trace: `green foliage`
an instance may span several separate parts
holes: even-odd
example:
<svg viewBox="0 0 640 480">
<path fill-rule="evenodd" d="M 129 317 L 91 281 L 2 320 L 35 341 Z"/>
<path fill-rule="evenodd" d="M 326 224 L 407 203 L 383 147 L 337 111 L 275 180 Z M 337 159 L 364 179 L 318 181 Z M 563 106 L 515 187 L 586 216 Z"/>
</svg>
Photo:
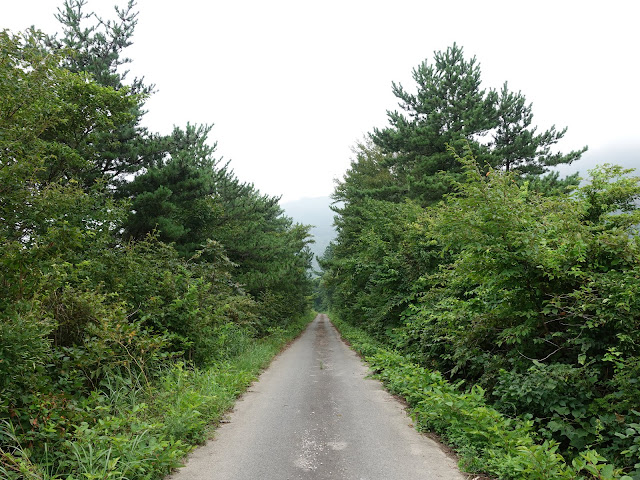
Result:
<svg viewBox="0 0 640 480">
<path fill-rule="evenodd" d="M 433 269 L 439 263 L 439 252 L 435 250 L 432 238 L 423 226 L 430 222 L 429 213 L 412 201 L 401 202 L 385 200 L 385 191 L 392 197 L 398 193 L 384 186 L 393 182 L 391 176 L 382 164 L 384 158 L 378 149 L 372 145 L 360 144 L 355 151 L 357 156 L 342 183 L 337 187 L 333 197 L 336 203 L 333 208 L 338 215 L 335 221 L 338 233 L 336 243 L 330 246 L 319 263 L 325 272 L 322 282 L 329 295 L 329 305 L 332 310 L 339 309 L 341 314 L 350 321 L 360 325 L 376 335 L 389 335 L 392 328 L 400 324 L 400 315 L 405 309 L 416 284 L 424 273 Z"/>
<path fill-rule="evenodd" d="M 129 43 L 136 20 L 132 1 L 113 23 L 83 13 L 84 0 L 66 2 L 58 19 L 66 26 L 62 41 L 31 30 L 17 36 L 5 30 L 0 35 L 0 201 L 0 351 L 0 474 L 1 478 L 45 480 L 161 478 L 197 443 L 207 437 L 207 425 L 218 420 L 271 357 L 306 324 L 310 298 L 308 229 L 283 216 L 277 199 L 260 195 L 253 187 L 240 182 L 211 156 L 216 147 L 207 145 L 208 126 L 177 129 L 168 137 L 152 136 L 138 126 L 143 102 L 149 89 L 136 79 L 129 88 L 118 68 L 127 61 L 120 54 Z M 84 25 L 93 19 L 98 23 L 89 28 Z"/>
<path fill-rule="evenodd" d="M 455 183 L 463 177 L 461 165 L 447 151 L 447 145 L 459 147 L 468 143 L 481 160 L 495 168 L 503 168 L 507 171 L 516 170 L 524 174 L 539 175 L 549 171 L 548 166 L 576 161 L 587 148 L 564 155 L 552 152 L 550 148 L 564 136 L 566 129 L 558 131 L 553 127 L 542 133 L 536 133 L 536 127 L 532 126 L 532 108 L 522 94 L 509 91 L 506 82 L 500 92 L 482 89 L 480 67 L 475 58 L 465 59 L 463 49 L 455 44 L 443 52 L 435 52 L 432 64 L 425 61 L 412 71 L 417 90 L 415 94 L 409 92 L 400 84 L 393 83 L 393 93 L 399 100 L 399 105 L 404 112 L 388 111 L 389 127 L 374 130 L 370 137 L 386 157 L 382 164 L 394 178 L 390 185 L 422 205 L 430 205 L 440 200 L 444 195 L 453 191 Z M 572 177 L 570 183 L 575 185 L 578 178 Z"/>
<path fill-rule="evenodd" d="M 186 257 L 190 257 L 205 244 L 208 238 L 213 238 L 214 228 L 218 209 L 212 197 L 215 191 L 215 167 L 218 161 L 212 157 L 215 148 L 205 144 L 210 127 L 187 125 L 185 132 L 176 127 L 170 138 L 166 140 L 169 144 L 166 160 L 157 162 L 120 189 L 121 194 L 131 199 L 133 211 L 125 224 L 126 234 L 130 238 L 141 239 L 150 233 L 157 230 L 160 240 L 169 243 L 175 243 L 179 251 Z"/>
<path fill-rule="evenodd" d="M 489 165 L 479 165 L 469 145 L 461 158 L 452 147 L 448 153 L 461 165 L 454 191 L 439 204 L 424 209 L 412 202 L 385 201 L 366 191 L 367 173 L 359 164 L 381 164 L 374 153 L 365 151 L 336 190 L 335 199 L 344 202 L 337 210 L 338 238 L 321 263 L 331 308 L 351 324 L 360 326 L 386 344 L 398 348 L 422 366 L 443 372 L 449 380 L 478 386 L 499 411 L 533 422 L 538 440 L 547 442 L 543 463 L 536 448 L 507 454 L 513 461 L 509 471 L 516 471 L 520 456 L 525 454 L 542 461 L 538 472 L 553 471 L 554 454 L 570 460 L 580 457 L 581 452 L 594 449 L 627 472 L 636 471 L 635 436 L 638 360 L 640 245 L 637 234 L 640 179 L 617 167 L 605 165 L 591 172 L 591 181 L 569 194 L 556 187 L 546 196 L 512 171 L 493 170 Z M 470 414 L 476 422 L 486 417 L 484 411 L 473 409 Z M 456 433 L 468 428 L 446 416 L 446 423 L 458 425 Z M 536 474 L 526 466 L 523 471 L 535 479 Z M 433 421 L 429 429 L 446 428 Z M 429 406 L 431 412 L 438 412 L 438 403 Z M 446 434 L 455 443 L 455 432 Z"/>
<path fill-rule="evenodd" d="M 146 384 L 113 369 L 101 379 L 100 388 L 86 397 L 41 396 L 39 406 L 34 402 L 29 410 L 29 432 L 22 431 L 15 418 L 4 421 L 0 434 L 0 472 L 8 479 L 58 480 L 64 478 L 106 478 L 110 479 L 133 478 L 154 479 L 161 478 L 171 470 L 181 465 L 180 460 L 193 446 L 206 440 L 209 426 L 218 422 L 234 401 L 250 384 L 276 353 L 308 324 L 310 317 L 300 319 L 263 340 L 243 343 L 237 347 L 236 355 L 229 354 L 228 359 L 206 369 L 194 369 L 180 362 L 168 365 L 158 372 L 154 383 Z"/>
<path fill-rule="evenodd" d="M 53 328 L 51 322 L 38 316 L 26 312 L 21 314 L 17 312 L 4 316 L 0 325 L 0 408 L 3 412 L 7 412 L 14 401 L 22 396 L 32 399 L 29 393 L 32 388 L 40 388 L 47 382 L 43 378 L 44 371 L 51 358 L 50 351 L 50 342 L 47 337 Z"/>
<path fill-rule="evenodd" d="M 224 255 L 234 266 L 234 277 L 244 290 L 263 306 L 259 308 L 263 313 L 255 327 L 262 332 L 270 325 L 281 322 L 304 311 L 311 295 L 311 287 L 309 273 L 312 257 L 307 245 L 311 242 L 308 226 L 292 224 L 292 220 L 284 215 L 277 198 L 262 195 L 252 185 L 241 182 L 226 165 L 218 168 L 218 161 L 212 157 L 215 149 L 206 143 L 210 127 L 196 127 L 188 125 L 186 130 L 176 129 L 168 140 L 167 158 L 157 161 L 144 173 L 122 188 L 121 192 L 131 199 L 133 211 L 125 226 L 127 236 L 138 240 L 155 231 L 162 241 L 174 243 L 177 250 L 187 259 L 195 254 L 212 240 L 224 246 Z M 206 247 L 198 256 L 202 260 L 217 262 L 218 252 L 212 259 Z"/>
<path fill-rule="evenodd" d="M 308 226 L 292 223 L 292 219 L 284 215 L 277 198 L 263 195 L 252 185 L 241 182 L 231 172 L 224 170 L 216 181 L 214 199 L 220 213 L 213 225 L 213 238 L 224 245 L 229 259 L 237 265 L 235 276 L 246 292 L 263 305 L 260 329 L 264 333 L 268 327 L 281 323 L 305 310 L 312 294 L 310 272 L 312 256 L 308 246 L 311 241 Z"/>
<path fill-rule="evenodd" d="M 347 232 L 352 238 L 338 234 L 339 243 L 332 252 L 334 259 L 325 258 L 322 268 L 340 269 L 343 275 L 348 277 L 348 281 L 336 285 L 333 294 L 334 301 L 339 301 L 341 305 L 347 306 L 354 321 L 361 323 L 366 319 L 367 328 L 371 331 L 384 331 L 397 325 L 400 313 L 406 308 L 406 300 L 411 292 L 411 284 L 419 278 L 415 268 L 430 268 L 429 239 L 422 236 L 423 230 L 416 224 L 424 219 L 422 209 L 413 203 L 399 204 L 376 200 L 365 199 L 354 206 L 350 205 L 341 210 L 342 219 L 339 223 L 340 232 Z M 346 261 L 337 260 L 347 257 Z"/>
<path fill-rule="evenodd" d="M 3 128 L 3 176 L 17 175 L 8 185 L 28 179 L 39 184 L 75 179 L 88 188 L 93 187 L 95 181 L 103 178 L 104 163 L 109 162 L 107 149 L 119 146 L 119 140 L 109 137 L 110 133 L 131 122 L 134 117 L 132 111 L 139 103 L 139 96 L 131 94 L 127 87 L 117 90 L 94 83 L 85 73 L 73 73 L 60 67 L 61 55 L 47 52 L 42 44 L 43 36 L 38 32 L 30 31 L 23 35 L 13 35 L 6 31 L 2 33 L 3 62 L 0 66 L 0 92 L 3 96 L 0 123 Z"/>
<path fill-rule="evenodd" d="M 115 7 L 116 20 L 99 18 L 94 12 L 86 13 L 83 8 L 87 5 L 87 0 L 64 0 L 62 7 L 58 9 L 58 14 L 54 16 L 60 22 L 64 36 L 59 40 L 56 35 L 48 38 L 48 43 L 52 46 L 66 49 L 70 53 L 64 64 L 65 69 L 75 72 L 86 72 L 91 74 L 98 84 L 118 89 L 124 86 L 122 82 L 126 76 L 127 72 L 120 73 L 119 67 L 130 63 L 131 59 L 122 56 L 125 49 L 133 44 L 132 39 L 137 22 L 138 13 L 134 12 L 135 1 L 129 0 L 125 8 Z"/>
<path fill-rule="evenodd" d="M 334 316 L 333 321 L 343 335 L 357 351 L 365 356 L 376 376 L 382 380 L 390 391 L 405 398 L 411 408 L 411 413 L 418 428 L 438 433 L 458 451 L 461 465 L 466 471 L 487 473 L 502 479 L 524 480 L 537 479 L 611 479 L 630 480 L 631 477 L 623 475 L 622 470 L 616 468 L 594 450 L 585 450 L 569 465 L 558 451 L 559 443 L 552 441 L 536 442 L 532 421 L 508 417 L 486 404 L 485 391 L 477 385 L 466 391 L 459 391 L 461 384 L 453 385 L 438 372 L 421 367 L 405 356 L 387 349 L 360 330 L 338 320 Z"/>
<path fill-rule="evenodd" d="M 126 175 L 137 172 L 154 157 L 162 154 L 162 142 L 158 136 L 150 135 L 146 129 L 140 126 L 141 119 L 145 112 L 143 106 L 146 99 L 153 91 L 154 85 L 144 85 L 144 79 L 134 78 L 130 85 L 124 84 L 128 71 L 122 71 L 122 66 L 132 61 L 123 55 L 126 48 L 132 44 L 132 39 L 137 22 L 138 13 L 134 11 L 135 1 L 129 0 L 124 8 L 115 7 L 115 19 L 104 19 L 92 12 L 85 12 L 86 0 L 64 0 L 62 7 L 58 9 L 56 17 L 62 28 L 62 37 L 46 36 L 44 43 L 52 50 L 63 55 L 62 67 L 72 72 L 88 74 L 99 85 L 120 92 L 130 100 L 128 107 L 129 116 L 124 122 L 119 122 L 110 129 L 94 128 L 92 132 L 92 140 L 95 152 L 88 181 L 98 177 L 115 186 L 122 184 Z"/>
<path fill-rule="evenodd" d="M 326 291 L 326 287 L 323 283 L 321 277 L 316 277 L 312 279 L 313 285 L 313 309 L 318 312 L 326 312 L 329 307 L 329 300 Z"/>
</svg>

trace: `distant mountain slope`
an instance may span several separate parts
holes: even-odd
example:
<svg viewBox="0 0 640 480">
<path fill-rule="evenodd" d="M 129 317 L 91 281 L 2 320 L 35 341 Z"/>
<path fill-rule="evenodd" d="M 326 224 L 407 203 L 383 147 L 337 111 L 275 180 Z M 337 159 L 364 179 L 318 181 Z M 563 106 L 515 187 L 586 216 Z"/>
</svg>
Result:
<svg viewBox="0 0 640 480">
<path fill-rule="evenodd" d="M 332 201 L 329 197 L 316 197 L 314 198 L 303 198 L 299 200 L 283 203 L 282 207 L 285 211 L 286 215 L 292 218 L 295 222 L 313 226 L 310 232 L 314 237 L 315 241 L 310 247 L 315 256 L 322 256 L 329 243 L 335 238 L 336 233 L 333 227 L 333 218 L 335 214 L 330 208 Z M 314 268 L 319 269 L 317 262 L 314 261 Z"/>
<path fill-rule="evenodd" d="M 637 170 L 631 175 L 636 176 L 640 175 L 640 141 L 634 141 L 625 143 L 607 145 L 587 151 L 581 159 L 569 165 L 563 164 L 553 167 L 560 172 L 561 177 L 578 172 L 583 179 L 589 178 L 588 170 L 595 168 L 598 165 L 608 163 L 621 166 L 625 168 L 632 168 Z"/>
</svg>

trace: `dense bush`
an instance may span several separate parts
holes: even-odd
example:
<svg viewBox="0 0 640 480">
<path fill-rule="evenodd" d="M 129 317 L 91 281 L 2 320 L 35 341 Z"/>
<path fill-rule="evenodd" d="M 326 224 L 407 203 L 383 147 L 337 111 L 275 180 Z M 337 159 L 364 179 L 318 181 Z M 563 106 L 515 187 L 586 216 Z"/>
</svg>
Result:
<svg viewBox="0 0 640 480">
<path fill-rule="evenodd" d="M 87 29 L 79 54 L 36 32 L 0 32 L 0 301 L 0 477 L 9 479 L 153 479 L 168 473 L 192 446 L 206 438 L 206 426 L 217 419 L 281 345 L 299 331 L 309 314 L 311 286 L 308 226 L 295 225 L 283 214 L 277 199 L 261 195 L 212 158 L 214 147 L 206 146 L 208 128 L 187 127 L 168 136 L 151 135 L 138 125 L 146 91 L 138 81 L 126 87 L 117 73 L 120 49 L 126 46 L 136 20 L 130 9 L 120 12 L 119 23 L 101 22 L 102 33 Z M 81 31 L 83 1 L 66 3 L 70 37 Z M 244 233 L 263 231 L 260 243 L 246 246 Z M 236 187 L 233 206 L 222 193 L 231 184 Z M 166 183 L 158 196 L 153 174 Z M 109 43 L 108 58 L 95 58 L 102 53 Z M 260 251 L 250 259 L 244 257 L 253 248 Z M 140 206 L 151 201 L 148 211 Z"/>
<path fill-rule="evenodd" d="M 453 446 L 460 457 L 460 465 L 465 471 L 487 473 L 503 480 L 560 479 L 584 480 L 589 479 L 632 480 L 631 476 L 623 475 L 622 469 L 615 467 L 593 449 L 581 450 L 570 463 L 558 451 L 559 446 L 555 441 L 540 439 L 535 433 L 532 421 L 509 417 L 489 405 L 483 389 L 477 385 L 465 391 L 459 389 L 463 383 L 451 384 L 439 372 L 421 367 L 406 356 L 386 348 L 359 329 L 354 328 L 334 317 L 334 321 L 341 333 L 367 360 L 376 377 L 381 379 L 390 391 L 406 399 L 417 428 L 438 433 L 449 444 Z"/>
<path fill-rule="evenodd" d="M 209 426 L 217 423 L 233 403 L 284 344 L 301 331 L 311 318 L 306 317 L 269 337 L 246 345 L 236 355 L 207 369 L 195 369 L 181 362 L 169 364 L 163 367 L 152 384 L 144 386 L 144 381 L 113 371 L 102 379 L 100 387 L 85 398 L 56 395 L 41 395 L 30 407 L 31 420 L 29 429 L 25 432 L 14 419 L 0 424 L 0 475 L 9 480 L 24 478 L 46 480 L 79 478 L 122 479 L 128 478 L 151 479 L 161 478 L 174 468 L 179 467 L 185 454 L 208 437 Z"/>
<path fill-rule="evenodd" d="M 592 171 L 587 183 L 570 193 L 541 194 L 515 174 L 479 166 L 469 150 L 463 158 L 451 153 L 462 164 L 465 177 L 440 204 L 423 209 L 413 204 L 354 197 L 339 212 L 339 238 L 324 259 L 325 282 L 333 310 L 353 325 L 358 325 L 384 343 L 398 348 L 420 365 L 442 372 L 449 380 L 479 387 L 501 413 L 532 421 L 537 433 L 568 459 L 579 459 L 582 451 L 593 449 L 637 478 L 640 474 L 638 459 L 638 372 L 640 317 L 640 241 L 636 231 L 640 222 L 640 179 L 618 167 L 606 165 Z M 355 180 L 349 176 L 344 185 Z"/>
</svg>

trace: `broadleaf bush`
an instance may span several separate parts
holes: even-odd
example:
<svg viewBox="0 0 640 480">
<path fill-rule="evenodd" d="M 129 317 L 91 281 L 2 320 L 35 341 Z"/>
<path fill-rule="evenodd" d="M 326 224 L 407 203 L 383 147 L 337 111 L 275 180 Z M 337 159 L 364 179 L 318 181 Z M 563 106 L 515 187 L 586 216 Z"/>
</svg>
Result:
<svg viewBox="0 0 640 480">
<path fill-rule="evenodd" d="M 0 311 L 0 477 L 10 480 L 157 479 L 166 475 L 194 445 L 207 439 L 210 425 L 215 424 L 278 350 L 310 320 L 309 226 L 295 225 L 279 206 L 279 198 L 263 195 L 252 185 L 241 182 L 228 167 L 213 156 L 215 148 L 207 137 L 212 127 L 188 125 L 167 135 L 152 134 L 140 125 L 144 102 L 153 89 L 137 79 L 127 86 L 119 67 L 130 60 L 122 56 L 137 23 L 133 1 L 111 21 L 85 13 L 85 1 L 69 0 L 59 12 L 63 36 L 54 38 L 34 29 L 21 33 L 0 31 Z M 98 19 L 94 26 L 85 27 L 88 19 Z"/>
<path fill-rule="evenodd" d="M 402 397 L 408 402 L 411 415 L 418 429 L 437 433 L 456 450 L 460 457 L 460 464 L 464 471 L 490 474 L 505 480 L 557 479 L 578 480 L 605 479 L 632 480 L 632 476 L 626 475 L 594 450 L 584 450 L 570 464 L 559 451 L 560 444 L 552 440 L 543 440 L 535 433 L 533 421 L 504 415 L 490 405 L 482 388 L 476 385 L 466 390 L 460 388 L 462 384 L 452 384 L 439 373 L 416 364 L 411 358 L 383 347 L 361 330 L 350 326 L 333 316 L 333 320 L 342 335 L 367 360 L 375 377 L 380 379 L 391 392 Z"/>
</svg>

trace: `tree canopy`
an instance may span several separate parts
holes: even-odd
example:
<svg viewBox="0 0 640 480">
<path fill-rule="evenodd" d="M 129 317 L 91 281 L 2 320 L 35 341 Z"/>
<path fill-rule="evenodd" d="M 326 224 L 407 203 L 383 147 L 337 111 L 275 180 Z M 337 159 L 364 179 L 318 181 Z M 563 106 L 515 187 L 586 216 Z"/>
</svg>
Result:
<svg viewBox="0 0 640 480">
<path fill-rule="evenodd" d="M 388 112 L 389 126 L 377 128 L 355 148 L 351 165 L 333 193 L 337 237 L 320 261 L 323 272 L 321 282 L 331 314 L 369 333 L 378 341 L 419 364 L 421 369 L 439 370 L 446 379 L 468 390 L 464 395 L 484 397 L 506 416 L 516 415 L 535 430 L 535 440 L 578 466 L 584 457 L 598 455 L 613 479 L 624 470 L 634 479 L 640 472 L 636 457 L 640 418 L 633 400 L 638 397 L 638 344 L 640 243 L 638 239 L 640 179 L 617 166 L 605 165 L 592 170 L 582 186 L 576 176 L 561 179 L 551 166 L 576 161 L 587 148 L 563 154 L 554 149 L 567 130 L 553 127 L 541 133 L 533 126 L 532 107 L 521 92 L 509 92 L 506 83 L 500 91 L 482 89 L 479 63 L 474 58 L 467 60 L 456 44 L 414 69 L 415 93 L 398 84 L 392 85 L 402 111 Z M 510 463 L 491 471 L 501 478 L 530 478 L 513 473 Z M 471 414 L 452 400 L 457 416 Z"/>
<path fill-rule="evenodd" d="M 46 35 L 43 40 L 48 49 L 61 54 L 61 65 L 67 71 L 89 75 L 95 85 L 109 88 L 131 99 L 128 108 L 128 118 L 107 128 L 100 126 L 93 127 L 90 141 L 95 151 L 90 171 L 85 173 L 85 181 L 88 185 L 99 179 L 115 186 L 125 182 L 126 176 L 137 173 L 155 158 L 166 154 L 162 149 L 165 144 L 160 135 L 151 133 L 140 124 L 145 113 L 144 106 L 146 99 L 153 93 L 154 85 L 146 85 L 143 78 L 135 78 L 129 83 L 125 83 L 129 72 L 121 68 L 132 61 L 123 53 L 132 43 L 138 16 L 135 0 L 129 0 L 124 8 L 115 7 L 116 19 L 105 19 L 92 12 L 86 12 L 87 0 L 65 0 L 56 17 L 62 27 L 62 35 Z"/>
<path fill-rule="evenodd" d="M 509 170 L 515 170 L 525 174 L 540 175 L 549 171 L 549 166 L 576 161 L 587 148 L 565 154 L 552 151 L 552 147 L 565 135 L 566 128 L 558 131 L 554 126 L 539 134 L 533 124 L 532 104 L 527 104 L 524 94 L 510 92 L 506 83 L 499 92 L 482 88 L 480 66 L 475 57 L 466 60 L 463 49 L 455 44 L 443 52 L 435 52 L 432 64 L 426 60 L 413 70 L 416 92 L 412 93 L 399 84 L 393 82 L 393 93 L 398 98 L 401 111 L 388 111 L 389 127 L 374 129 L 370 137 L 387 157 L 384 163 L 410 198 L 415 199 L 424 205 L 435 203 L 452 190 L 454 183 L 462 177 L 462 169 L 447 151 L 448 145 L 459 149 L 468 144 L 482 165 Z"/>
<path fill-rule="evenodd" d="M 11 480 L 26 478 L 114 478 L 117 473 L 154 479 L 167 472 L 188 449 L 182 440 L 198 441 L 188 432 L 205 429 L 192 407 L 186 429 L 153 423 L 159 412 L 143 412 L 148 402 L 167 405 L 157 395 L 171 372 L 193 372 L 215 365 L 218 370 L 263 338 L 279 338 L 309 312 L 311 300 L 309 227 L 293 223 L 278 205 L 279 198 L 267 196 L 237 178 L 228 165 L 216 157 L 209 126 L 187 124 L 168 135 L 152 134 L 140 125 L 145 100 L 152 90 L 137 79 L 127 85 L 122 53 L 131 42 L 137 15 L 131 0 L 112 22 L 84 13 L 85 0 L 67 0 L 58 17 L 63 26 L 62 39 L 33 30 L 22 33 L 0 32 L 0 361 L 0 477 Z M 240 372 L 228 395 L 233 397 L 245 380 Z M 118 452 L 106 467 L 93 457 Z M 147 460 L 126 464 L 124 457 L 137 455 Z M 73 455 L 88 447 L 86 464 Z"/>
</svg>

